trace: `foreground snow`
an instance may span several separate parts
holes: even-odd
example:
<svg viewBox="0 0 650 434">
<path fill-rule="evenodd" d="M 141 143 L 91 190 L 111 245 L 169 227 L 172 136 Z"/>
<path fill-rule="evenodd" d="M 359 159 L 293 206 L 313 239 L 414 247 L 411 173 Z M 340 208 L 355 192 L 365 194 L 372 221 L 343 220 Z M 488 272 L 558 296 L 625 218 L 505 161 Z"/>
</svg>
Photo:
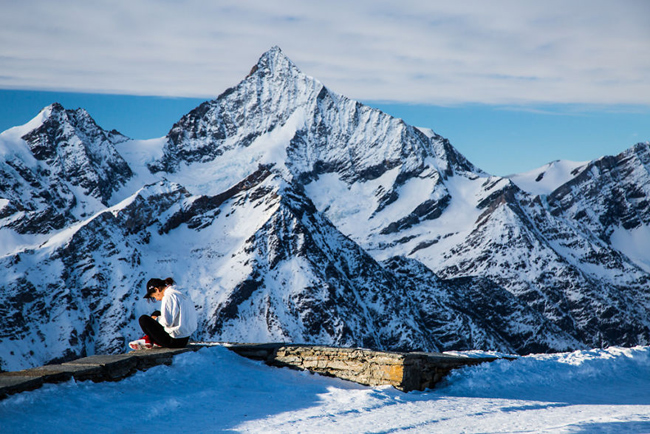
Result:
<svg viewBox="0 0 650 434">
<path fill-rule="evenodd" d="M 403 393 L 389 387 L 370 388 L 343 381 L 290 370 L 273 368 L 240 357 L 222 347 L 212 347 L 175 357 L 172 367 L 160 366 L 117 383 L 68 382 L 13 396 L 0 403 L 0 425 L 3 433 L 46 432 L 84 433 L 89 432 L 214 432 L 225 431 L 248 432 L 463 432 L 650 432 L 650 347 L 616 348 L 561 354 L 528 356 L 512 361 L 500 361 L 455 371 L 442 386 L 430 391 Z"/>
</svg>

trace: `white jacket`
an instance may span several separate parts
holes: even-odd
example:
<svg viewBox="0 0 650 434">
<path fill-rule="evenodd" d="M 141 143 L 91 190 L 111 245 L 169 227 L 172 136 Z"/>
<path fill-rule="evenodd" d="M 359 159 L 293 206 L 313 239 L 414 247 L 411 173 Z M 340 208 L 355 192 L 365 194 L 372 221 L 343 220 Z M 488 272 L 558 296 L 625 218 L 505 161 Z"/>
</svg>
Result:
<svg viewBox="0 0 650 434">
<path fill-rule="evenodd" d="M 197 329 L 197 316 L 194 304 L 190 298 L 179 291 L 173 286 L 166 287 L 162 301 L 161 314 L 158 318 L 158 322 L 162 325 L 167 333 L 173 338 L 183 338 L 188 337 Z"/>
</svg>

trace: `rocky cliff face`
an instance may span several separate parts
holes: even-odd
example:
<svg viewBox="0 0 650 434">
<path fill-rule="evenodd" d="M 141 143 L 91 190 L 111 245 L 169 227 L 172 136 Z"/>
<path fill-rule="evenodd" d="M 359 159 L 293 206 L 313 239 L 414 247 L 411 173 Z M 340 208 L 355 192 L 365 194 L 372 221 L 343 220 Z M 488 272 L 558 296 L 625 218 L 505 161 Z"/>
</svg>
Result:
<svg viewBox="0 0 650 434">
<path fill-rule="evenodd" d="M 128 340 L 138 337 L 137 316 L 155 309 L 140 298 L 147 278 L 173 276 L 190 294 L 198 309 L 201 323 L 195 339 L 259 342 L 283 341 L 402 350 L 480 349 L 522 353 L 567 350 L 594 346 L 647 344 L 650 340 L 648 287 L 650 259 L 624 240 L 648 228 L 648 145 L 640 144 L 620 155 L 594 161 L 548 195 L 530 194 L 508 179 L 489 176 L 468 162 L 446 139 L 330 91 L 316 80 L 302 73 L 277 47 L 264 54 L 242 82 L 184 116 L 161 143 L 129 141 L 118 133 L 101 130 L 84 110 L 69 111 L 54 103 L 28 124 L 0 134 L 0 236 L 4 242 L 0 258 L 0 315 L 8 320 L 0 323 L 0 359 L 7 370 L 85 354 L 123 351 Z"/>
</svg>

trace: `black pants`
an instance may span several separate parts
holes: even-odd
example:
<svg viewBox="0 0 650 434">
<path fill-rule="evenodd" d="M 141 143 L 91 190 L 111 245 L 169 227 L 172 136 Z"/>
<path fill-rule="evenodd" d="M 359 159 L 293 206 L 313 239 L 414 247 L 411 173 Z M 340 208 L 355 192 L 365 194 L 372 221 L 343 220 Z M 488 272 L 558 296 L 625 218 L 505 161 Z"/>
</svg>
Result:
<svg viewBox="0 0 650 434">
<path fill-rule="evenodd" d="M 144 333 L 151 338 L 154 343 L 162 347 L 169 348 L 182 348 L 186 346 L 189 341 L 189 337 L 174 339 L 165 331 L 163 326 L 150 316 L 146 315 L 142 315 L 139 319 L 139 323 Z"/>
</svg>

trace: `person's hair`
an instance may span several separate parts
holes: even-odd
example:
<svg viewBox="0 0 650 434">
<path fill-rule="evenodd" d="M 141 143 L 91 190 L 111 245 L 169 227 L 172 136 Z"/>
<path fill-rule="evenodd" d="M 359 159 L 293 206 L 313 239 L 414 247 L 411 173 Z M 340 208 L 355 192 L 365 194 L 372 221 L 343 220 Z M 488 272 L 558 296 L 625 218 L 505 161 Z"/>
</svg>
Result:
<svg viewBox="0 0 650 434">
<path fill-rule="evenodd" d="M 151 300 L 152 294 L 156 292 L 158 289 L 167 287 L 172 285 L 175 283 L 173 278 L 169 277 L 163 280 L 158 278 L 153 278 L 148 281 L 146 285 L 146 293 L 144 298 Z"/>
</svg>

